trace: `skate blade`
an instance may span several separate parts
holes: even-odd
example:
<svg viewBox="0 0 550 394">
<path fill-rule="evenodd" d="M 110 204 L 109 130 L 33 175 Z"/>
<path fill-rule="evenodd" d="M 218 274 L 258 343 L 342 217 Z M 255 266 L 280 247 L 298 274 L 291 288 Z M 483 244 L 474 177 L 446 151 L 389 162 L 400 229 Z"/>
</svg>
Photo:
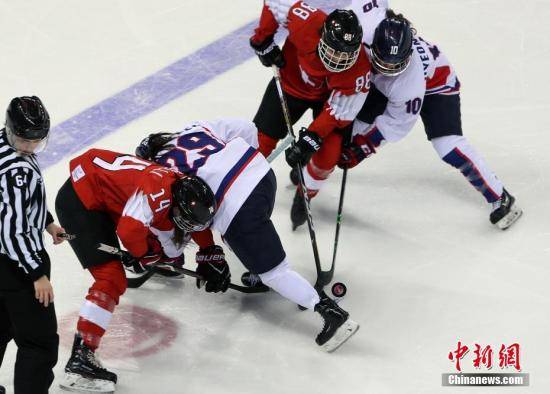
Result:
<svg viewBox="0 0 550 394">
<path fill-rule="evenodd" d="M 92 379 L 86 378 L 80 375 L 71 373 L 66 373 L 63 381 L 59 385 L 62 390 L 69 391 L 79 393 L 102 394 L 113 394 L 115 391 L 115 383 L 106 380 Z"/>
<path fill-rule="evenodd" d="M 521 217 L 523 212 L 522 209 L 518 207 L 514 204 L 511 208 L 510 212 L 506 215 L 499 221 L 495 224 L 495 225 L 502 230 L 506 230 L 507 229 L 513 224 Z"/>
<path fill-rule="evenodd" d="M 352 320 L 348 319 L 325 344 L 322 345 L 323 350 L 329 353 L 333 352 L 346 342 L 349 338 L 355 334 L 360 327 L 358 323 Z"/>
</svg>

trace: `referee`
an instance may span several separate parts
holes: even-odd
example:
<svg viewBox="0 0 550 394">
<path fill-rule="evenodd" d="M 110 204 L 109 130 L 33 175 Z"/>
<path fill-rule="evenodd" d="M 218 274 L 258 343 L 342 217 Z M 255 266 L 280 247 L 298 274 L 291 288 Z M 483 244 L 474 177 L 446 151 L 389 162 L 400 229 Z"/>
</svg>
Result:
<svg viewBox="0 0 550 394">
<path fill-rule="evenodd" d="M 49 115 L 38 96 L 13 98 L 7 109 L 5 129 L 0 130 L 0 367 L 8 341 L 14 338 L 18 348 L 15 366 L 14 383 L 15 394 L 47 394 L 54 377 L 52 370 L 57 361 L 58 347 L 57 323 L 53 301 L 53 290 L 49 280 L 50 274 L 50 261 L 44 245 L 43 233 L 45 229 L 51 234 L 55 245 L 63 241 L 59 234 L 65 231 L 56 224 L 47 209 L 44 182 L 35 155 L 45 147 L 50 127 Z M 0 394 L 3 389 L 0 385 Z"/>
</svg>

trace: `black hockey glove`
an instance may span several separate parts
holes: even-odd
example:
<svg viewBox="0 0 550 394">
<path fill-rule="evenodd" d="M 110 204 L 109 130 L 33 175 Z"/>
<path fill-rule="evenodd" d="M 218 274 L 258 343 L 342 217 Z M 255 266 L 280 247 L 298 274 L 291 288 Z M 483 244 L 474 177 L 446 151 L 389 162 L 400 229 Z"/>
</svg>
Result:
<svg viewBox="0 0 550 394">
<path fill-rule="evenodd" d="M 298 141 L 293 143 L 285 152 L 286 161 L 293 168 L 299 164 L 306 165 L 309 161 L 314 153 L 320 149 L 322 143 L 322 139 L 317 133 L 310 131 L 305 128 L 301 128 Z"/>
<path fill-rule="evenodd" d="M 284 67 L 286 63 L 283 56 L 282 52 L 279 47 L 274 42 L 272 35 L 260 43 L 255 43 L 251 37 L 250 44 L 253 49 L 263 65 L 270 68 L 273 64 L 280 68 Z"/>
<path fill-rule="evenodd" d="M 206 292 L 223 292 L 227 291 L 230 281 L 231 276 L 229 267 L 225 260 L 225 256 L 222 247 L 217 245 L 213 245 L 199 250 L 196 254 L 196 261 L 198 265 L 196 272 L 201 275 L 203 279 L 206 283 L 205 288 Z M 197 279 L 197 287 L 200 288 L 203 280 Z"/>
<path fill-rule="evenodd" d="M 157 133 L 151 134 L 147 137 L 142 140 L 138 146 L 135 151 L 135 155 L 141 158 L 148 160 L 154 160 L 157 153 L 164 149 L 168 149 L 174 146 L 167 144 L 174 138 L 174 134 L 162 132 L 163 133 Z"/>
</svg>

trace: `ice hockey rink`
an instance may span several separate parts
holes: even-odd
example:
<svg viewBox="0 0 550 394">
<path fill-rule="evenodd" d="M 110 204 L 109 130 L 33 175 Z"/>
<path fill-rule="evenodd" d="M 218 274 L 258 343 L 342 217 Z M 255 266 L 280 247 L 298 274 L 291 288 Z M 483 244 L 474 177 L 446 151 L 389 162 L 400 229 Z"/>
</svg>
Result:
<svg viewBox="0 0 550 394">
<path fill-rule="evenodd" d="M 194 280 L 152 280 L 139 289 L 126 291 L 99 352 L 102 362 L 120 376 L 116 393 L 201 394 L 253 394 L 320 393 L 371 394 L 404 393 L 549 393 L 550 355 L 550 179 L 550 135 L 546 129 L 550 102 L 549 0 L 474 0 L 392 0 L 389 4 L 412 20 L 422 37 L 437 43 L 456 68 L 462 84 L 463 131 L 525 211 L 522 219 L 504 233 L 488 223 L 489 206 L 458 172 L 442 162 L 427 141 L 420 121 L 406 140 L 387 146 L 349 173 L 335 280 L 346 283 L 349 293 L 340 303 L 362 327 L 357 334 L 334 354 L 322 353 L 313 340 L 322 323 L 316 314 L 301 311 L 277 294 L 247 295 L 232 291 L 214 295 L 195 288 Z M 0 111 L 14 96 L 38 94 L 48 108 L 53 124 L 49 147 L 41 156 L 51 209 L 58 188 L 68 178 L 68 160 L 91 146 L 128 152 L 149 132 L 176 131 L 188 121 L 224 117 L 253 118 L 271 74 L 248 49 L 248 38 L 261 10 L 261 0 L 166 0 L 24 1 L 0 0 Z M 49 241 L 61 345 L 52 393 L 61 393 L 58 383 L 69 355 L 78 311 L 92 277 L 82 270 L 67 242 L 55 248 Z M 530 374 L 530 387 L 441 387 L 442 373 L 455 372 L 455 363 L 447 358 L 460 341 L 471 349 L 462 360 L 463 372 L 518 372 L 498 367 L 499 346 L 521 345 L 521 372 Z M 314 282 L 315 268 L 306 225 L 292 233 L 289 214 L 293 193 L 283 157 L 273 163 L 279 182 L 274 221 L 295 269 Z M 339 169 L 312 205 L 323 265 L 330 264 L 341 175 Z M 495 353 L 492 370 L 473 368 L 474 344 L 491 345 Z M 11 393 L 16 346 L 11 343 L 0 371 L 0 383 Z M 229 254 L 234 283 L 245 268 Z M 325 8 L 349 6 L 349 1 L 310 1 Z M 186 251 L 188 268 L 195 268 L 193 246 Z"/>
</svg>

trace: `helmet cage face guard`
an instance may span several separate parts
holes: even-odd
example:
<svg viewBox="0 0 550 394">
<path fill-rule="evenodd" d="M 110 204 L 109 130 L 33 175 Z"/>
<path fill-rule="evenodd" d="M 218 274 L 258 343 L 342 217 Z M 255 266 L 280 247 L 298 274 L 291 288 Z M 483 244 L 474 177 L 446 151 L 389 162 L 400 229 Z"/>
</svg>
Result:
<svg viewBox="0 0 550 394">
<path fill-rule="evenodd" d="M 174 205 L 171 211 L 172 215 L 172 219 L 175 225 L 180 229 L 188 233 L 193 232 L 199 232 L 207 229 L 211 225 L 212 220 L 210 220 L 204 224 L 197 223 L 192 221 L 193 220 L 185 219 L 181 210 L 178 206 Z"/>
<path fill-rule="evenodd" d="M 348 52 L 338 51 L 328 45 L 323 38 L 321 38 L 318 47 L 318 53 L 321 60 L 326 69 L 332 72 L 341 72 L 346 70 L 352 67 L 356 62 L 359 56 L 361 45 L 353 52 Z"/>
<path fill-rule="evenodd" d="M 379 57 L 377 55 L 373 47 L 371 47 L 370 51 L 371 53 L 372 65 L 375 70 L 381 74 L 385 76 L 393 77 L 402 74 L 408 67 L 411 61 L 412 55 L 412 47 L 408 56 L 404 61 L 397 63 L 386 63 Z"/>
<path fill-rule="evenodd" d="M 20 136 L 12 130 L 10 124 L 6 123 L 5 129 L 7 141 L 18 153 L 27 154 L 34 154 L 42 152 L 46 148 L 49 137 L 49 132 L 44 138 L 40 139 L 26 139 Z M 28 150 L 24 148 L 32 148 L 32 150 Z"/>
</svg>

